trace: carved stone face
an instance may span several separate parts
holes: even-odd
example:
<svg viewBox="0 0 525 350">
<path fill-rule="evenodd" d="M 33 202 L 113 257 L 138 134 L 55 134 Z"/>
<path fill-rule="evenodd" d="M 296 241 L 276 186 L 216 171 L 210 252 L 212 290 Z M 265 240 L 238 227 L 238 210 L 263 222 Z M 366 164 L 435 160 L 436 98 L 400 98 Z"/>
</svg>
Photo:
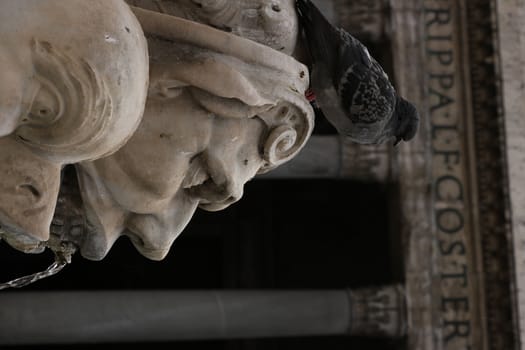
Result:
<svg viewBox="0 0 525 350">
<path fill-rule="evenodd" d="M 56 202 L 62 165 L 96 158 L 113 153 L 129 139 L 141 120 L 147 93 L 149 62 L 146 42 L 141 27 L 125 2 L 118 0 L 67 0 L 2 0 L 0 4 L 0 63 L 2 68 L 0 87 L 0 228 L 9 232 L 3 236 L 15 247 L 24 251 L 32 251 L 35 242 L 49 240 L 49 228 Z"/>
<path fill-rule="evenodd" d="M 267 171 L 294 157 L 304 145 L 313 128 L 313 113 L 303 94 L 309 83 L 306 68 L 289 56 L 242 38 L 199 24 L 149 11 L 137 10 L 136 14 L 146 32 L 154 34 L 149 42 L 151 57 L 151 82 L 146 110 L 140 127 L 126 145 L 113 155 L 91 162 L 82 162 L 76 166 L 90 230 L 79 243 L 82 255 L 88 259 L 101 260 L 121 235 L 128 236 L 139 251 L 148 258 L 158 260 L 164 258 L 177 236 L 182 232 L 198 207 L 211 211 L 220 210 L 242 198 L 244 184 L 259 172 Z"/>
<path fill-rule="evenodd" d="M 106 234 L 87 237 L 81 251 L 86 258 L 101 259 L 121 234 L 127 235 L 142 254 L 151 259 L 160 260 L 165 256 L 174 240 L 187 224 L 198 206 L 205 210 L 214 211 L 222 209 L 242 198 L 244 184 L 255 175 L 263 163 L 260 151 L 260 141 L 265 133 L 266 128 L 261 120 L 218 117 L 200 107 L 190 92 L 186 89 L 174 98 L 149 100 L 142 126 L 128 143 L 114 155 L 82 166 L 81 182 L 91 207 L 89 221 L 100 224 L 99 230 Z M 97 197 L 108 196 L 112 198 L 111 202 L 101 203 Z"/>
</svg>

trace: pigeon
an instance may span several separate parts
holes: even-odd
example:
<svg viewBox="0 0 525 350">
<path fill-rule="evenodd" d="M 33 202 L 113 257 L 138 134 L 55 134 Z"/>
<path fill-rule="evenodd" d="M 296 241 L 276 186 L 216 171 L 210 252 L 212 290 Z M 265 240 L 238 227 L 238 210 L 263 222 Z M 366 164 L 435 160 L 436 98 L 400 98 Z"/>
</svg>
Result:
<svg viewBox="0 0 525 350">
<path fill-rule="evenodd" d="M 357 39 L 341 28 L 337 28 L 331 24 L 316 6 L 309 0 L 296 0 L 298 14 L 302 28 L 303 39 L 310 54 L 311 63 L 311 86 L 320 110 L 339 133 L 348 137 L 355 142 L 363 144 L 380 144 L 393 139 L 396 146 L 401 140 L 409 141 L 416 135 L 419 125 L 419 114 L 413 104 L 398 95 L 383 68 L 370 54 L 367 48 Z"/>
</svg>

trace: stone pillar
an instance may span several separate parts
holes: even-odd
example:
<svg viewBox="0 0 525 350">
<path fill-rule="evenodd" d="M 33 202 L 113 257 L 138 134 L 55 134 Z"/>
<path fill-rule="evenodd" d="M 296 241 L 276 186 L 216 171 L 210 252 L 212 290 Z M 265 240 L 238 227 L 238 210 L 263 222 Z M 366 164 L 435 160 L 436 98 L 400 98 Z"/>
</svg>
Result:
<svg viewBox="0 0 525 350">
<path fill-rule="evenodd" d="M 337 135 L 313 135 L 305 147 L 296 158 L 267 174 L 261 175 L 257 179 L 318 178 L 332 178 L 347 179 L 366 182 L 378 182 L 383 183 L 393 179 L 392 155 L 393 151 L 392 147 L 388 145 L 363 145 L 355 143 Z"/>
<path fill-rule="evenodd" d="M 139 291 L 71 292 L 39 292 L 5 293 L 0 299 L 0 345 L 96 343 L 164 341 L 302 336 L 342 335 L 377 336 L 399 337 L 406 333 L 404 291 L 399 285 L 381 288 L 357 290 L 283 291 Z"/>
</svg>

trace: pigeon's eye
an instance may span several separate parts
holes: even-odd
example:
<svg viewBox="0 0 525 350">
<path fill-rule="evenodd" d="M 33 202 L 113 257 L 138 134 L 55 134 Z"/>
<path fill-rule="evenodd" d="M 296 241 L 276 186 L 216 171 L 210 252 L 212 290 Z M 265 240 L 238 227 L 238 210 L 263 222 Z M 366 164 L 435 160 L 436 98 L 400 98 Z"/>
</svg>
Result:
<svg viewBox="0 0 525 350">
<path fill-rule="evenodd" d="M 281 10 L 280 6 L 276 4 L 273 4 L 272 6 L 272 10 L 276 12 L 280 12 Z"/>
</svg>

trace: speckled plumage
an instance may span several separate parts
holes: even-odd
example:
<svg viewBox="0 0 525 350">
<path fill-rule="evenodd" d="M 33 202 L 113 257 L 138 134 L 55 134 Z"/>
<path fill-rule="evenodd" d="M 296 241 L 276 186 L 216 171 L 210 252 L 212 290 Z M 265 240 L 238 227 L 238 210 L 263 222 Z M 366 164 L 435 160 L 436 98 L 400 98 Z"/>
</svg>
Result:
<svg viewBox="0 0 525 350">
<path fill-rule="evenodd" d="M 413 105 L 399 96 L 380 64 L 372 57 L 365 46 L 357 39 L 342 29 L 333 27 L 310 0 L 297 0 L 298 13 L 302 25 L 303 37 L 310 51 L 312 71 L 312 89 L 317 97 L 317 102 L 324 114 L 339 132 L 360 143 L 376 144 L 395 139 L 396 143 L 402 140 L 408 141 L 414 137 L 418 129 L 419 119 L 417 111 Z"/>
</svg>

